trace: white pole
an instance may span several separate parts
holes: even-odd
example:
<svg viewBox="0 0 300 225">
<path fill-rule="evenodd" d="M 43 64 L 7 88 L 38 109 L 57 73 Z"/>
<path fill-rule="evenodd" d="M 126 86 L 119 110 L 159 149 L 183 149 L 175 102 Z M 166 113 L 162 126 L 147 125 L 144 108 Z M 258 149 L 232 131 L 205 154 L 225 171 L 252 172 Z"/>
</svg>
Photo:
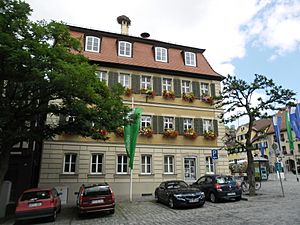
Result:
<svg viewBox="0 0 300 225">
<path fill-rule="evenodd" d="M 293 151 L 293 155 L 295 167 L 296 177 L 297 182 L 299 182 L 298 171 L 296 158 L 295 153 L 295 148 Z"/>
</svg>

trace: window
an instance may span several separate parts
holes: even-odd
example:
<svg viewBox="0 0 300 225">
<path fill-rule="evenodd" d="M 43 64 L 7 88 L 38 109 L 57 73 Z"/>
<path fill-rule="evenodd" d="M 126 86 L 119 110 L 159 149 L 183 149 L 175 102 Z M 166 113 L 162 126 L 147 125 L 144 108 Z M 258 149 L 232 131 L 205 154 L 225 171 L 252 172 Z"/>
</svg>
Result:
<svg viewBox="0 0 300 225">
<path fill-rule="evenodd" d="M 92 36 L 87 36 L 86 38 L 86 42 L 85 49 L 86 51 L 95 52 L 99 52 L 100 46 L 100 38 Z"/>
<path fill-rule="evenodd" d="M 200 90 L 201 96 L 209 95 L 209 84 L 207 83 L 201 83 L 200 86 Z"/>
<path fill-rule="evenodd" d="M 285 141 L 285 138 L 283 133 L 280 134 L 280 139 L 281 141 Z"/>
<path fill-rule="evenodd" d="M 130 88 L 130 76 L 131 75 L 127 74 L 120 73 L 119 76 L 119 82 L 122 86 L 126 88 Z"/>
<path fill-rule="evenodd" d="M 69 154 L 65 154 L 64 160 L 64 164 L 63 173 L 69 174 L 73 174 L 75 173 L 76 165 L 76 159 L 77 155 L 72 153 L 67 153 Z"/>
<path fill-rule="evenodd" d="M 213 130 L 211 131 L 215 130 L 213 128 L 213 121 L 212 120 L 204 119 L 203 120 L 203 130 L 204 132 L 207 131 Z"/>
<path fill-rule="evenodd" d="M 160 47 L 156 47 L 155 50 L 155 59 L 156 61 L 167 62 L 167 49 L 165 48 Z"/>
<path fill-rule="evenodd" d="M 168 78 L 163 78 L 162 83 L 162 91 L 171 91 L 172 89 L 172 79 Z"/>
<path fill-rule="evenodd" d="M 214 172 L 214 165 L 213 161 L 211 157 L 207 157 L 205 158 L 206 164 L 206 174 L 213 174 Z"/>
<path fill-rule="evenodd" d="M 128 42 L 123 41 L 119 41 L 118 55 L 120 56 L 131 57 L 132 44 Z"/>
<path fill-rule="evenodd" d="M 194 158 L 185 158 L 184 161 L 184 176 L 185 180 L 196 180 L 196 159 Z"/>
<path fill-rule="evenodd" d="M 128 157 L 125 155 L 118 155 L 117 158 L 117 174 L 128 174 Z"/>
<path fill-rule="evenodd" d="M 143 115 L 141 117 L 141 128 L 151 127 L 151 116 Z"/>
<path fill-rule="evenodd" d="M 151 174 L 151 155 L 142 155 L 142 161 L 141 166 L 142 174 Z"/>
<path fill-rule="evenodd" d="M 190 88 L 191 82 L 186 80 L 182 80 L 182 93 L 186 93 L 191 92 L 191 86 Z"/>
<path fill-rule="evenodd" d="M 96 75 L 98 79 L 99 77 L 99 80 L 107 84 L 108 79 L 107 74 L 107 72 L 105 71 L 96 71 Z"/>
<path fill-rule="evenodd" d="M 91 157 L 91 164 L 90 169 L 91 167 L 90 171 L 91 170 L 90 172 L 93 174 L 102 174 L 103 172 L 102 165 L 103 167 L 103 154 L 92 154 Z"/>
<path fill-rule="evenodd" d="M 174 129 L 174 117 L 164 117 L 164 129 Z"/>
<path fill-rule="evenodd" d="M 185 52 L 185 65 L 190 66 L 196 66 L 196 57 L 195 53 L 189 52 Z"/>
<path fill-rule="evenodd" d="M 174 156 L 164 156 L 164 173 L 167 174 L 174 174 Z"/>
<path fill-rule="evenodd" d="M 151 80 L 151 76 L 141 76 L 141 89 L 147 89 L 152 90 Z"/>
<path fill-rule="evenodd" d="M 193 119 L 188 118 L 184 118 L 183 121 L 183 126 L 184 130 L 189 130 L 187 129 L 193 128 Z"/>
</svg>

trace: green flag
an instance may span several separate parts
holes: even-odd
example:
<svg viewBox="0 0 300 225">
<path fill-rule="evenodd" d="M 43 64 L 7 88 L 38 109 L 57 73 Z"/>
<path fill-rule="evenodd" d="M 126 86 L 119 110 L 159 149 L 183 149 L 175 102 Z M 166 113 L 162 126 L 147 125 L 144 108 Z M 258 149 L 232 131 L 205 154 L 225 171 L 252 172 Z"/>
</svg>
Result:
<svg viewBox="0 0 300 225">
<path fill-rule="evenodd" d="M 124 127 L 124 141 L 127 155 L 129 158 L 130 159 L 129 164 L 130 168 L 133 169 L 133 162 L 135 154 L 135 149 L 137 140 L 138 132 L 139 134 L 140 121 L 142 110 L 141 108 L 134 108 L 133 110 L 132 117 L 134 118 L 133 122 L 128 125 Z"/>
<path fill-rule="evenodd" d="M 293 152 L 294 148 L 294 144 L 291 128 L 290 121 L 289 112 L 287 111 L 285 112 L 286 126 L 287 132 L 289 143 L 290 151 Z"/>
</svg>

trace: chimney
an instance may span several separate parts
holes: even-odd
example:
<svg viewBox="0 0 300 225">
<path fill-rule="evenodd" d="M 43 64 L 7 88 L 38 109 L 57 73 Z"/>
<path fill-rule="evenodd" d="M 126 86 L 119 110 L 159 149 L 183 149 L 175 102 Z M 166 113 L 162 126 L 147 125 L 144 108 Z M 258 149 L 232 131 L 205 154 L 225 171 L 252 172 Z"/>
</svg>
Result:
<svg viewBox="0 0 300 225">
<path fill-rule="evenodd" d="M 128 31 L 130 24 L 131 26 L 131 21 L 127 16 L 123 15 L 118 17 L 117 16 L 117 21 L 120 25 L 121 23 L 121 34 L 126 35 L 128 35 Z"/>
</svg>

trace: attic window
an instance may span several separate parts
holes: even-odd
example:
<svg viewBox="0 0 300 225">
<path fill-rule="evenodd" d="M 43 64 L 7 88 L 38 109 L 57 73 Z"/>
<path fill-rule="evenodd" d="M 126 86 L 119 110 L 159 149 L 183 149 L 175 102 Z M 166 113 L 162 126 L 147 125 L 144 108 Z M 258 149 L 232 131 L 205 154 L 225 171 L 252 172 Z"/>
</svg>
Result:
<svg viewBox="0 0 300 225">
<path fill-rule="evenodd" d="M 191 52 L 185 52 L 185 65 L 190 66 L 194 66 L 195 68 L 196 64 L 196 57 L 195 53 Z"/>
<path fill-rule="evenodd" d="M 155 47 L 155 60 L 158 61 L 163 62 L 167 62 L 167 49 L 165 48 L 159 47 Z"/>
<path fill-rule="evenodd" d="M 118 46 L 118 55 L 120 56 L 131 57 L 132 53 L 132 44 L 129 42 L 123 41 L 119 41 Z"/>
<path fill-rule="evenodd" d="M 94 52 L 99 52 L 100 48 L 100 38 L 92 36 L 86 36 L 86 38 L 85 51 Z"/>
</svg>

